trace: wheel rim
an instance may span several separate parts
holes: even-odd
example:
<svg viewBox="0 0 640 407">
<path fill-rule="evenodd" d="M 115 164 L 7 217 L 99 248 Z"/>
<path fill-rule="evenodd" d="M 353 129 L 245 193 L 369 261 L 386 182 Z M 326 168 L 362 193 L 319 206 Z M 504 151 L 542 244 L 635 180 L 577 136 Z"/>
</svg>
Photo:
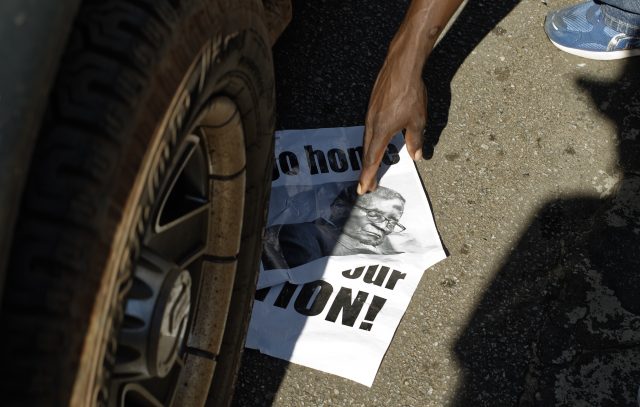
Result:
<svg viewBox="0 0 640 407">
<path fill-rule="evenodd" d="M 134 264 L 132 283 L 124 289 L 128 291 L 123 322 L 117 335 L 118 343 L 113 372 L 109 385 L 108 406 L 142 405 L 147 406 L 185 405 L 202 405 L 206 398 L 222 342 L 235 274 L 235 257 L 239 250 L 244 201 L 245 167 L 244 135 L 239 110 L 228 97 L 216 97 L 201 110 L 194 122 L 183 134 L 168 163 L 168 177 L 152 207 L 150 219 L 145 226 L 140 253 Z"/>
</svg>

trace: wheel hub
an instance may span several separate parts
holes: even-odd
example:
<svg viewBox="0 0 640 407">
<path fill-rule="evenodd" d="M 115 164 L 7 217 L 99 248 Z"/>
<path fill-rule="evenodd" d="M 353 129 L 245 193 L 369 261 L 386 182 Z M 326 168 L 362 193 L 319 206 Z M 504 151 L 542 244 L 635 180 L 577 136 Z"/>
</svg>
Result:
<svg viewBox="0 0 640 407">
<path fill-rule="evenodd" d="M 139 378 L 164 377 L 169 373 L 180 354 L 187 326 L 191 304 L 191 278 L 188 270 L 181 270 L 175 265 L 150 252 L 144 252 L 135 270 L 133 285 L 126 305 L 123 326 L 120 333 L 116 367 L 116 373 Z"/>
</svg>

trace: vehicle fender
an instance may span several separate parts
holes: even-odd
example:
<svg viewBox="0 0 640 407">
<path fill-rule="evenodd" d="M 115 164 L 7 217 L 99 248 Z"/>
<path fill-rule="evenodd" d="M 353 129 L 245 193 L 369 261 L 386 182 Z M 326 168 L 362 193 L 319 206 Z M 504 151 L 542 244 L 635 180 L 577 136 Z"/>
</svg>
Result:
<svg viewBox="0 0 640 407">
<path fill-rule="evenodd" d="M 0 50 L 2 50 L 2 61 L 0 65 L 0 226 L 0 301 L 2 297 L 7 264 L 17 215 L 34 145 L 47 103 L 47 99 L 57 71 L 58 64 L 81 0 L 1 0 L 0 5 Z"/>
</svg>

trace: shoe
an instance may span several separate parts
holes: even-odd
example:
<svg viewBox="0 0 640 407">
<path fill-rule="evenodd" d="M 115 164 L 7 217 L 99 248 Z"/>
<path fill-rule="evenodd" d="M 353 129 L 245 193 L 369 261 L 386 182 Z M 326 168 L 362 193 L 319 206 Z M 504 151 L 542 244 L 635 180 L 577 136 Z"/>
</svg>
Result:
<svg viewBox="0 0 640 407">
<path fill-rule="evenodd" d="M 604 15 L 599 5 L 590 0 L 573 6 L 551 12 L 546 17 L 544 28 L 551 42 L 558 48 L 568 53 L 591 59 L 602 60 L 609 60 L 620 59 L 640 55 L 640 37 L 636 37 L 617 32 L 604 24 Z"/>
</svg>

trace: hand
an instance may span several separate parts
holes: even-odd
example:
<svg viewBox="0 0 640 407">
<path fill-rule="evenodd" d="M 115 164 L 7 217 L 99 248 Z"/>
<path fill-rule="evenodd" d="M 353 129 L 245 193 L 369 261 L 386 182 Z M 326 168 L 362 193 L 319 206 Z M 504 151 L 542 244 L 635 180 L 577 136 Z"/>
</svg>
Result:
<svg viewBox="0 0 640 407">
<path fill-rule="evenodd" d="M 375 82 L 370 100 L 365 122 L 364 147 L 364 161 L 357 192 L 361 194 L 377 189 L 377 172 L 384 153 L 391 138 L 401 130 L 404 130 L 406 146 L 409 154 L 414 160 L 422 159 L 423 132 L 426 124 L 427 114 L 427 95 L 425 86 L 419 74 L 415 75 L 415 66 L 405 66 L 401 58 L 395 58 L 390 54 L 384 64 Z"/>
<path fill-rule="evenodd" d="M 400 130 L 405 130 L 405 142 L 410 156 L 416 160 L 422 159 L 423 132 L 426 124 L 427 106 L 426 88 L 421 78 L 422 71 L 426 60 L 447 23 L 464 0 L 412 0 L 404 19 L 392 41 L 384 64 L 373 87 L 365 122 L 364 149 L 364 161 L 357 192 L 361 195 L 378 187 L 376 177 L 379 164 L 389 141 Z"/>
</svg>

